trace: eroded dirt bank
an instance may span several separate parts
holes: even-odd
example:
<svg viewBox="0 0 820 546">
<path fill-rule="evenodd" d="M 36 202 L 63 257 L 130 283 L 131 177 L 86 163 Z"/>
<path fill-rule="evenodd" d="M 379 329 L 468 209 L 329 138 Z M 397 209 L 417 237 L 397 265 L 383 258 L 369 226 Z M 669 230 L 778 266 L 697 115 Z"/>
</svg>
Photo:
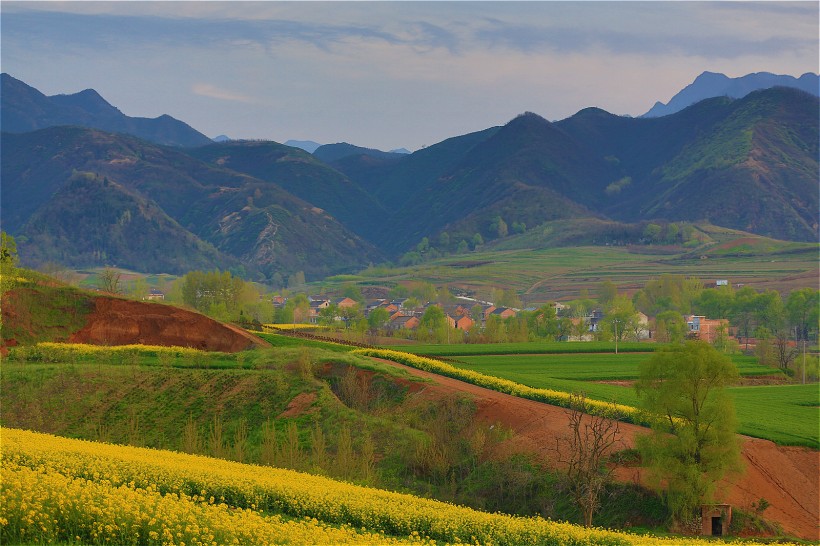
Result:
<svg viewBox="0 0 820 546">
<path fill-rule="evenodd" d="M 717 488 L 719 500 L 750 511 L 752 503 L 764 497 L 770 504 L 764 515 L 769 520 L 780 524 L 787 533 L 808 540 L 820 540 L 820 452 L 806 448 L 778 446 L 774 442 L 742 436 L 743 474 L 725 478 Z M 406 370 L 410 373 L 433 381 L 415 395 L 436 397 L 446 392 L 461 392 L 473 396 L 476 402 L 478 418 L 489 425 L 498 423 L 514 431 L 513 448 L 524 452 L 533 453 L 548 464 L 554 465 L 558 459 L 556 438 L 567 433 L 568 418 L 563 408 L 511 396 L 450 378 L 436 375 L 389 361 L 382 361 Z M 623 448 L 633 448 L 636 435 L 646 433 L 646 428 L 622 423 Z M 646 483 L 645 478 L 637 467 L 621 469 L 617 475 L 619 480 Z"/>
<path fill-rule="evenodd" d="M 190 347 L 209 351 L 236 352 L 254 347 L 267 345 L 264 341 L 239 328 L 218 322 L 201 314 L 162 304 L 126 300 L 103 296 L 95 298 L 94 307 L 85 326 L 70 336 L 68 342 L 108 345 L 140 344 Z"/>
</svg>

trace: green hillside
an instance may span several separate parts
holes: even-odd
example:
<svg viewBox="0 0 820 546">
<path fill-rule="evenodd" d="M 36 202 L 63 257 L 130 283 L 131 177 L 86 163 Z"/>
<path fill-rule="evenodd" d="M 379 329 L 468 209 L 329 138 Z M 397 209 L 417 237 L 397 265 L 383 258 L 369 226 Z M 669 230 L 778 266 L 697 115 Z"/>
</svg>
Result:
<svg viewBox="0 0 820 546">
<path fill-rule="evenodd" d="M 302 150 L 267 141 L 230 141 L 189 150 L 189 154 L 212 165 L 237 171 L 277 185 L 294 195 L 325 210 L 353 231 L 365 238 L 382 222 L 386 212 L 378 202 L 354 182 Z"/>
<path fill-rule="evenodd" d="M 79 346 L 74 353 L 12 349 L 0 380 L 4 395 L 0 403 L 0 423 L 3 427 L 24 428 L 65 436 L 198 453 L 244 462 L 270 464 L 369 485 L 441 499 L 493 512 L 526 514 L 541 513 L 556 519 L 579 520 L 580 513 L 555 485 L 557 478 L 526 457 L 513 455 L 503 447 L 514 432 L 495 427 L 488 431 L 474 420 L 475 407 L 471 399 L 448 396 L 415 396 L 425 385 L 402 372 L 363 358 L 318 348 L 281 349 L 242 353 L 180 356 L 171 351 L 157 352 L 150 348 L 121 356 L 88 356 Z M 620 501 L 603 506 L 596 520 L 607 526 L 639 525 L 657 527 L 666 516 L 656 496 L 631 486 L 616 486 L 611 493 Z"/>
<path fill-rule="evenodd" d="M 222 168 L 213 167 L 177 150 L 154 145 L 133 137 L 74 127 L 58 127 L 21 135 L 2 133 L 4 156 L 2 164 L 4 229 L 18 237 L 19 251 L 26 265 L 36 265 L 59 256 L 65 264 L 79 267 L 116 264 L 140 270 L 179 273 L 201 266 L 227 268 L 241 265 L 251 274 L 288 276 L 300 270 L 312 278 L 355 269 L 379 258 L 379 252 L 319 208 L 288 193 L 278 185 Z M 114 188 L 96 191 L 88 188 L 72 196 L 60 191 L 66 184 L 77 183 L 76 173 L 112 184 Z M 151 225 L 146 229 L 124 226 L 126 217 L 137 224 L 143 217 Z M 81 226 L 62 226 L 70 215 L 83 218 Z M 36 250 L 27 242 L 30 237 L 39 241 Z M 142 249 L 149 253 L 141 262 Z M 65 246 L 56 249 L 56 240 Z M 60 214 L 36 213 L 42 210 Z"/>
</svg>

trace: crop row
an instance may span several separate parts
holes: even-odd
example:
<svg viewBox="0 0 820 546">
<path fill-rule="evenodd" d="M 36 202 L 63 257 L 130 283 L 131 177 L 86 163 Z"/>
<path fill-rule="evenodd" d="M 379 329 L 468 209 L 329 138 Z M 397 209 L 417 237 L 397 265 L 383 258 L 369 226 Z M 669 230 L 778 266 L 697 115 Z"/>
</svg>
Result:
<svg viewBox="0 0 820 546">
<path fill-rule="evenodd" d="M 444 356 L 510 355 L 543 354 L 581 354 L 585 353 L 608 354 L 614 354 L 615 347 L 613 342 L 531 342 L 509 343 L 430 345 L 416 345 L 402 346 L 403 350 L 419 355 Z M 619 347 L 620 353 L 653 353 L 659 345 L 652 343 L 630 342 L 620 342 Z"/>
<path fill-rule="evenodd" d="M 7 544 L 31 543 L 130 544 L 169 544 L 214 546 L 226 544 L 319 544 L 406 543 L 380 534 L 360 532 L 348 526 L 332 527 L 311 518 L 285 519 L 278 515 L 263 515 L 251 509 L 237 509 L 211 498 L 172 493 L 163 495 L 150 485 L 144 488 L 129 484 L 114 485 L 105 479 L 96 481 L 66 476 L 57 472 L 23 466 L 14 462 L 4 462 L 2 470 L 2 507 L 0 511 L 0 542 Z M 409 537 L 420 542 L 422 537 Z"/>
<path fill-rule="evenodd" d="M 29 361 L 54 362 L 112 357 L 127 358 L 133 356 L 145 356 L 156 357 L 161 355 L 173 358 L 187 359 L 200 357 L 209 353 L 194 348 L 161 346 L 135 344 L 114 346 L 105 346 L 75 343 L 40 342 L 34 345 L 10 348 L 10 358 Z"/>
<path fill-rule="evenodd" d="M 541 388 L 534 388 L 512 381 L 480 373 L 475 371 L 459 368 L 441 361 L 412 354 L 393 350 L 382 350 L 360 349 L 352 353 L 395 361 L 422 370 L 458 379 L 472 384 L 515 396 L 562 407 L 568 407 L 571 401 L 571 395 L 567 392 Z M 612 418 L 616 418 L 632 422 L 641 422 L 639 412 L 635 407 L 589 399 L 586 402 L 585 412 Z"/>
<path fill-rule="evenodd" d="M 2 429 L 2 542 L 45 542 L 51 539 L 68 542 L 115 543 L 282 543 L 285 537 L 295 543 L 388 542 L 394 537 L 411 542 L 435 541 L 449 543 L 570 545 L 677 544 L 675 540 L 588 528 L 536 518 L 485 513 L 447 503 L 358 486 L 293 471 L 247 465 L 186 454 L 81 441 L 13 429 Z M 715 544 L 687 539 L 686 544 Z"/>
</svg>

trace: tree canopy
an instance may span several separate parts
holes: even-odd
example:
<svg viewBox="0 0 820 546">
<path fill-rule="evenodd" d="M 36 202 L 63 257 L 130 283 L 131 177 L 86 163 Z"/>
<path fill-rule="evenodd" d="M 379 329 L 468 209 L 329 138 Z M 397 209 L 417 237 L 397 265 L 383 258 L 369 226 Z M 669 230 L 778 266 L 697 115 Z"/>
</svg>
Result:
<svg viewBox="0 0 820 546">
<path fill-rule="evenodd" d="M 703 502 L 711 500 L 716 484 L 726 472 L 739 467 L 739 444 L 735 435 L 736 419 L 732 401 L 725 388 L 736 380 L 738 374 L 733 361 L 704 342 L 692 341 L 682 345 L 673 345 L 661 348 L 649 359 L 640 365 L 640 376 L 635 386 L 647 419 L 651 423 L 652 433 L 638 439 L 638 446 L 657 485 L 666 483 L 666 499 L 673 516 L 680 521 L 688 521 Z"/>
</svg>

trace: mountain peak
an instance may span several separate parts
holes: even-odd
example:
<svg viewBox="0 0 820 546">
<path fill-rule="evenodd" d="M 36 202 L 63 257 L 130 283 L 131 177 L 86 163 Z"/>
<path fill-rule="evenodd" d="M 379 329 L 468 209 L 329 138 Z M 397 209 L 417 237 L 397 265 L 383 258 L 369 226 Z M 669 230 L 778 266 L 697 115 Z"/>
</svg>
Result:
<svg viewBox="0 0 820 546">
<path fill-rule="evenodd" d="M 158 144 L 187 147 L 208 144 L 211 140 L 188 125 L 166 114 L 154 119 L 140 118 L 127 116 L 107 101 L 95 89 L 86 89 L 77 93 L 46 96 L 36 89 L 4 73 L 2 77 L 2 92 L 0 96 L 3 130 L 15 133 L 32 131 L 49 127 L 71 125 L 93 128 L 112 133 L 127 133 Z"/>
<path fill-rule="evenodd" d="M 55 103 L 65 106 L 71 106 L 79 108 L 92 115 L 121 115 L 120 111 L 108 102 L 94 89 L 87 89 L 73 94 L 61 94 L 48 97 Z"/>
<path fill-rule="evenodd" d="M 723 96 L 734 98 L 742 98 L 754 91 L 780 86 L 797 88 L 817 96 L 820 92 L 818 88 L 818 76 L 810 73 L 805 74 L 798 79 L 789 75 L 777 75 L 767 72 L 752 73 L 738 78 L 730 78 L 724 74 L 705 71 L 678 93 L 666 104 L 658 102 L 646 113 L 642 117 L 659 117 L 675 113 L 705 99 Z"/>
</svg>

